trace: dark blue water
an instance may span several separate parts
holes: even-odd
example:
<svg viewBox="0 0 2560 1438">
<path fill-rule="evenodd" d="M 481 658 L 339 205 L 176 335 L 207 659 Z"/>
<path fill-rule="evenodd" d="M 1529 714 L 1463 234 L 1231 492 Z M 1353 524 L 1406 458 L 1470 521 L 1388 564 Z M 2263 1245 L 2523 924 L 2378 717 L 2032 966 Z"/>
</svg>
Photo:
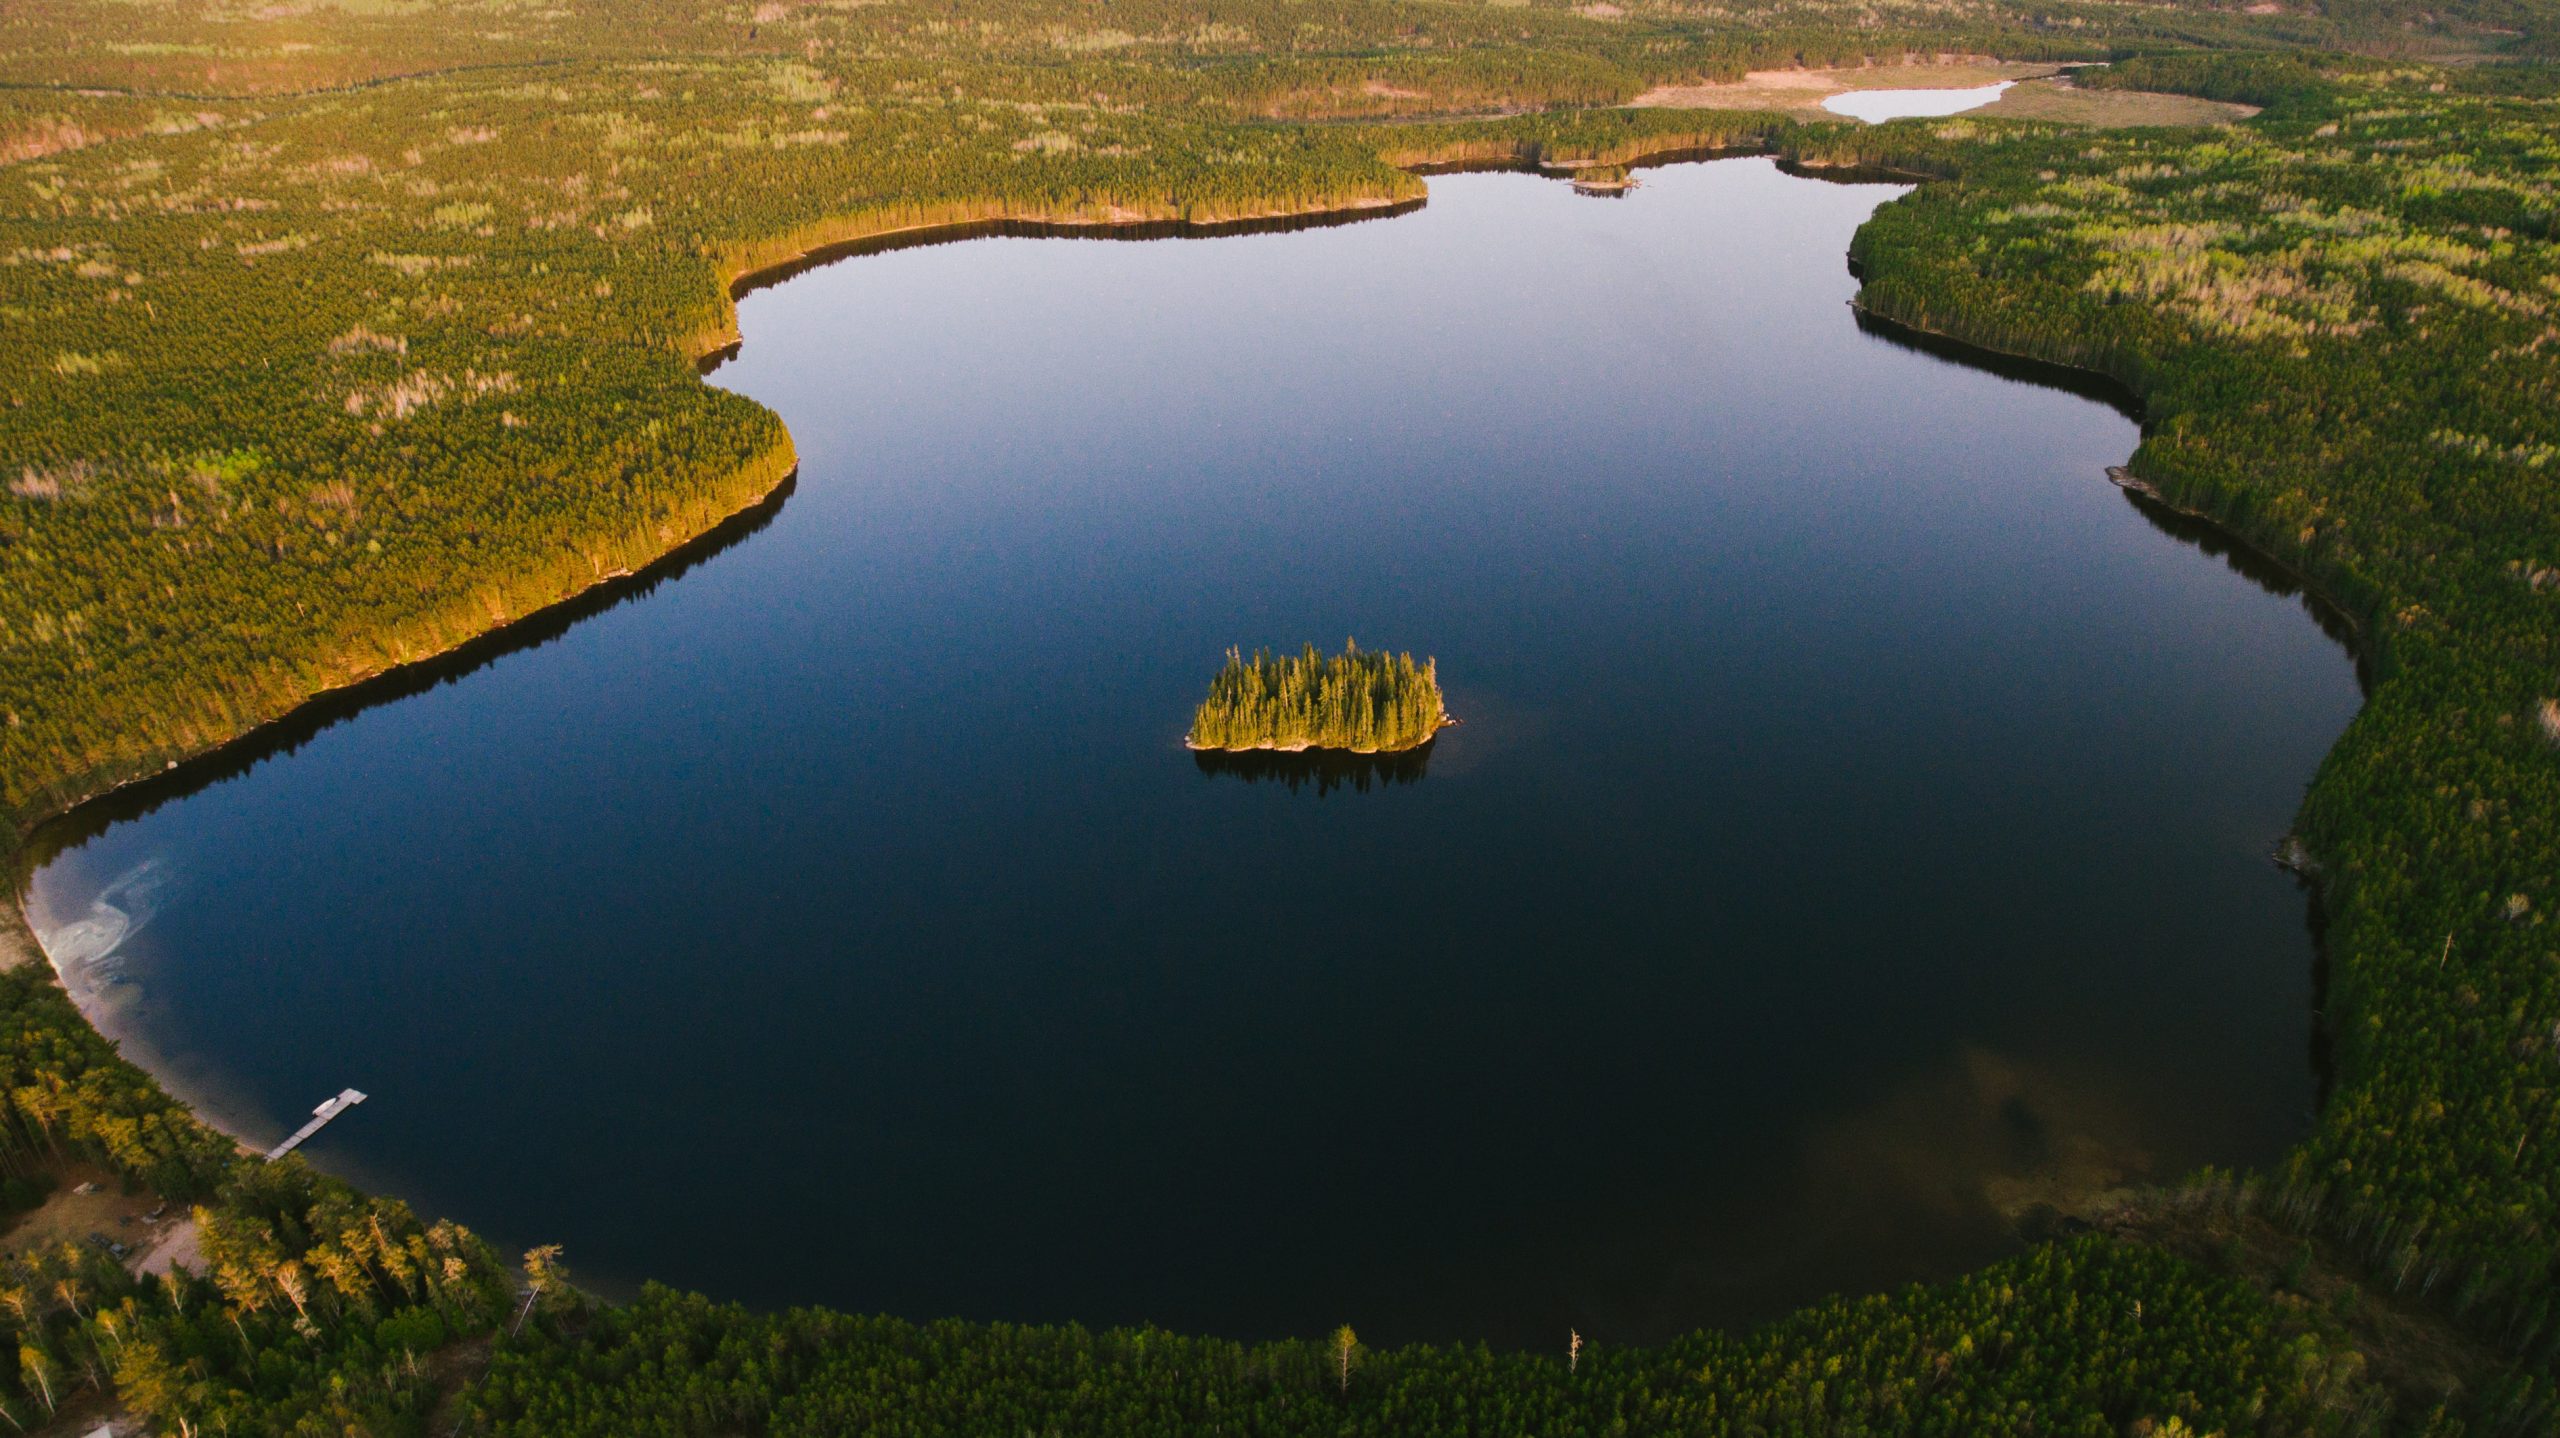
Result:
<svg viewBox="0 0 2560 1438">
<path fill-rule="evenodd" d="M 192 783 L 75 821 L 29 895 L 39 929 L 128 922 L 103 964 L 74 974 L 103 1024 L 215 1117 L 265 1140 L 344 1085 L 374 1095 L 305 1150 L 317 1163 L 518 1244 L 563 1241 L 575 1271 L 615 1292 L 647 1275 L 736 1298 L 990 1319 L 1142 1321 L 1251 1337 L 1355 1323 L 1371 1339 L 1638 1340 L 1966 1267 L 2015 1244 L 2015 1216 L 2198 1164 L 2263 1162 L 2304 1128 L 2314 1096 L 2305 901 L 2264 857 L 2358 697 L 2350 660 L 2293 599 L 2149 520 L 2101 476 L 2133 448 L 2135 425 L 2100 402 L 1913 351 L 1854 324 L 1845 243 L 1892 187 L 1827 185 L 1747 159 L 1658 170 L 1622 201 L 1519 175 L 1440 178 L 1419 214 L 1303 233 L 1145 243 L 994 238 L 847 260 L 746 300 L 743 354 L 714 377 L 783 413 L 805 458 L 796 492 L 672 578 Z M 1206 772 L 1179 741 L 1225 647 L 1344 639 L 1435 655 L 1461 727 L 1391 773 Z"/>
</svg>

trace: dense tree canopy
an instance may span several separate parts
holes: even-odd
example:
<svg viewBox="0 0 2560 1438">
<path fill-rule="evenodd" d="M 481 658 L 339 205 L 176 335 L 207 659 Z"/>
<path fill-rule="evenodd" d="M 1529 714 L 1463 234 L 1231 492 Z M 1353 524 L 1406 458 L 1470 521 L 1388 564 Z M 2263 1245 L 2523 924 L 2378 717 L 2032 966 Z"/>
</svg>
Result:
<svg viewBox="0 0 2560 1438">
<path fill-rule="evenodd" d="M 467 1336 L 495 1345 L 489 1373 L 436 1427 L 523 1434 L 907 1431 L 2297 1433 L 2546 1431 L 2560 1310 L 2560 490 L 2560 80 L 2549 67 L 2468 62 L 2554 53 L 2549 6 L 2356 0 L 2302 13 L 2209 3 L 1438 3 L 1434 0 L 725 4 L 656 0 L 328 7 L 205 0 L 27 0 L 0 13 L 0 512 L 0 802 L 14 833 L 84 796 L 225 741 L 339 683 L 429 654 L 659 556 L 783 483 L 794 458 L 774 416 L 699 379 L 696 361 L 732 340 L 731 285 L 816 250 L 996 222 L 1212 224 L 1419 200 L 1427 165 L 1609 166 L 1732 146 L 1936 178 L 1860 231 L 1861 304 L 1884 320 L 2113 376 L 2145 404 L 2136 479 L 2306 574 L 2349 616 L 2376 679 L 2370 703 L 2317 776 L 2299 823 L 2325 909 L 2336 1089 L 2312 1134 L 2277 1172 L 2201 1180 L 2188 1195 L 2325 1237 L 2359 1259 L 2372 1291 L 2458 1315 L 2511 1369 L 2448 1413 L 2383 1392 L 2321 1316 L 2147 1248 L 2088 1237 L 1937 1288 L 1827 1304 L 1763 1331 L 1580 1358 L 1410 1348 L 1369 1355 L 1343 1387 L 1327 1346 L 741 1311 L 658 1291 L 624 1311 L 570 1312 L 550 1256 L 531 1265 L 544 1302 L 520 1304 L 485 1244 L 287 1164 L 249 1163 L 112 1052 L 40 972 L 0 972 L 0 1166 L 28 1192 L 73 1158 L 200 1207 L 207 1273 L 147 1284 L 83 1245 L 0 1263 L 0 1409 L 21 1425 L 106 1388 L 171 1432 L 418 1432 L 449 1386 L 430 1355 Z M 1961 52 L 2118 62 L 2082 83 L 2172 90 L 2267 107 L 2238 128 L 2106 132 L 1962 117 L 1868 129 L 1753 113 L 1614 108 L 1654 85 L 1731 78 L 1755 66 Z M 1331 665 L 1360 671 L 1371 739 L 1440 713 L 1428 665 L 1315 655 L 1232 667 L 1207 735 L 1318 665 L 1306 708 L 1326 733 Z"/>
<path fill-rule="evenodd" d="M 1553 1354 L 1496 1353 L 1474 1346 L 1362 1350 L 1345 1380 L 1336 1344 L 1322 1339 L 1255 1345 L 1143 1331 L 911 1322 L 806 1311 L 764 1317 L 657 1288 L 568 1339 L 543 1335 L 501 1357 L 473 1401 L 493 1433 L 507 1435 L 706 1435 L 744 1430 L 800 1438 L 852 1433 L 949 1434 L 1031 1431 L 1107 1434 L 1606 1434 L 1637 1433 L 2100 1435 L 2261 1431 L 2329 1435 L 2379 1433 L 2391 1410 L 2357 1360 L 2233 1282 L 2211 1280 L 2159 1252 L 2094 1238 L 2044 1249 L 1954 1284 L 1820 1306 L 1750 1335 L 1701 1334 L 1653 1349 L 1586 1348 L 1568 1367 L 1563 1333 Z"/>
</svg>

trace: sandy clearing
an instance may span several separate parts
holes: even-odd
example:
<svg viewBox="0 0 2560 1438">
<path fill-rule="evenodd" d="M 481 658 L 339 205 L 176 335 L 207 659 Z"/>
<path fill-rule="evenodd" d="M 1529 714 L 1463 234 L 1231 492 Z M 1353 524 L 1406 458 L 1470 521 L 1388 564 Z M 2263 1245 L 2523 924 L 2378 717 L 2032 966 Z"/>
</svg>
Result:
<svg viewBox="0 0 2560 1438">
<path fill-rule="evenodd" d="M 133 1260 L 132 1270 L 140 1276 L 164 1276 L 175 1266 L 181 1266 L 200 1274 L 206 1271 L 197 1221 L 190 1215 L 164 1227 L 157 1238 Z"/>
<path fill-rule="evenodd" d="M 2060 77 L 2026 82 L 2013 87 L 1995 102 L 1971 113 L 1985 117 L 2046 121 L 2103 128 L 2228 124 L 2259 113 L 2257 107 L 2154 92 L 2080 89 Z"/>
</svg>

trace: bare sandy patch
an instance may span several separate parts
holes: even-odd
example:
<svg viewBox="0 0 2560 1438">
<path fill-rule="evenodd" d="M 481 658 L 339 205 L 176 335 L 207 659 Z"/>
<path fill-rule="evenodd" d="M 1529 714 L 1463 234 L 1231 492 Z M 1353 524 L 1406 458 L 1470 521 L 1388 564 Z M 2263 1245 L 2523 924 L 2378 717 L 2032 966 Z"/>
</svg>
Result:
<svg viewBox="0 0 2560 1438">
<path fill-rule="evenodd" d="M 2029 81 L 2012 87 L 1993 103 L 1971 113 L 1977 116 L 2040 121 L 2105 128 L 2145 126 L 2225 125 L 2258 113 L 2258 107 L 2155 92 L 2080 89 L 2065 77 Z"/>
<path fill-rule="evenodd" d="M 209 1272 L 201 1250 L 199 1225 L 190 1213 L 187 1217 L 162 1226 L 158 1236 L 133 1259 L 132 1268 L 139 1275 L 154 1277 L 166 1275 L 175 1267 L 182 1267 L 199 1274 Z"/>
<path fill-rule="evenodd" d="M 1851 91 L 1886 89 L 1971 89 L 2001 81 L 2048 77 L 2058 73 L 2055 65 L 2004 62 L 1952 55 L 1941 59 L 1855 67 L 1752 71 L 1739 81 L 1704 85 L 1655 87 L 1630 102 L 1633 106 L 1655 108 L 1750 109 L 1818 109 L 1824 100 Z"/>
<path fill-rule="evenodd" d="M 0 1254 L 14 1255 L 56 1250 L 65 1244 L 79 1244 L 99 1240 L 124 1247 L 130 1253 L 156 1238 L 158 1229 L 146 1217 L 157 1210 L 167 1216 L 164 1201 L 148 1193 L 125 1193 L 120 1179 L 106 1170 L 85 1164 L 64 1164 L 52 1171 L 58 1185 L 41 1205 L 17 1219 L 0 1237 Z"/>
</svg>

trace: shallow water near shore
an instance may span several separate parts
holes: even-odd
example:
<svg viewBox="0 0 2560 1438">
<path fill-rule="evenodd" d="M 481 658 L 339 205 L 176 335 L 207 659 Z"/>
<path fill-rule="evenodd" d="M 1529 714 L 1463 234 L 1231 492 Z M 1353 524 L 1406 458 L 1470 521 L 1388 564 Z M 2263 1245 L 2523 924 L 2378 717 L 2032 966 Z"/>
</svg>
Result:
<svg viewBox="0 0 2560 1438">
<path fill-rule="evenodd" d="M 1140 1322 L 1254 1338 L 1356 1325 L 1366 1340 L 1639 1341 L 1967 1268 L 2016 1245 L 2010 1215 L 2144 1178 L 2273 1158 L 2309 1122 L 2312 958 L 2302 894 L 2265 858 L 2357 699 L 2352 662 L 2294 598 L 2153 523 L 2104 478 L 2137 431 L 2104 403 L 1927 354 L 1856 326 L 1843 254 L 1856 224 L 1902 188 L 1795 179 L 1757 158 L 1665 167 L 1606 203 L 1527 175 L 1443 176 L 1421 212 L 1333 228 L 1193 241 L 982 239 L 845 260 L 744 300 L 742 353 L 712 377 L 779 410 L 804 456 L 795 492 L 682 573 L 435 687 L 360 711 L 210 782 L 128 796 L 57 827 L 27 898 L 38 931 L 76 947 L 92 1013 L 216 1119 L 270 1143 L 341 1087 L 372 1095 L 305 1148 L 313 1162 L 517 1245 L 561 1241 L 580 1277 L 619 1293 L 650 1277 L 743 1300 L 986 1319 Z M 1188 714 L 1227 647 L 1339 642 L 1435 654 L 1458 726 L 1416 753 L 1360 763 L 1186 753 Z"/>
</svg>

